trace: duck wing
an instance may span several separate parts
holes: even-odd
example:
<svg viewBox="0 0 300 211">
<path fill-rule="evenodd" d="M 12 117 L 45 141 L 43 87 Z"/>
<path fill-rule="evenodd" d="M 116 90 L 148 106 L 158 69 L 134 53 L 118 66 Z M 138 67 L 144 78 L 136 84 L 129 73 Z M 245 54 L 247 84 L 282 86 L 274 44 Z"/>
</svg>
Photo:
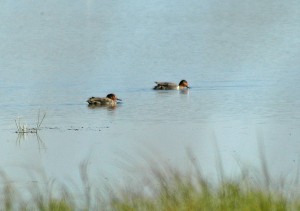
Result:
<svg viewBox="0 0 300 211">
<path fill-rule="evenodd" d="M 96 105 L 96 104 L 100 105 L 98 104 L 106 104 L 110 102 L 111 100 L 111 99 L 104 97 L 92 97 L 90 98 L 86 101 L 90 104 Z"/>
<path fill-rule="evenodd" d="M 178 85 L 176 83 L 168 82 L 155 82 L 157 85 L 153 88 L 156 90 L 167 90 L 176 89 Z"/>
<path fill-rule="evenodd" d="M 172 82 L 154 82 L 159 86 L 177 86 L 177 84 Z"/>
</svg>

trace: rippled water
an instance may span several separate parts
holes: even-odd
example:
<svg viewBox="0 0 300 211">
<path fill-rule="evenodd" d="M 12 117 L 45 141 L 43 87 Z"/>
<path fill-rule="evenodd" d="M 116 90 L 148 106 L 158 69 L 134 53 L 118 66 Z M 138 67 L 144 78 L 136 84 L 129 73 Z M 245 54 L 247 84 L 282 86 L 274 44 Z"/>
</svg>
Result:
<svg viewBox="0 0 300 211">
<path fill-rule="evenodd" d="M 300 149 L 300 109 L 299 61 L 300 49 L 300 3 L 293 1 L 226 1 L 125 1 L 47 1 L 37 2 L 31 1 L 1 2 L 0 25 L 0 96 L 0 128 L 1 134 L 0 167 L 13 176 L 14 181 L 22 181 L 24 168 L 44 168 L 48 175 L 65 181 L 68 177 L 79 181 L 79 163 L 89 158 L 91 171 L 109 179 L 135 173 L 143 173 L 143 168 L 131 172 L 122 167 L 123 162 L 134 165 L 150 157 L 183 168 L 189 165 L 187 149 L 191 149 L 201 165 L 205 175 L 216 175 L 216 156 L 219 149 L 225 171 L 229 174 L 235 175 L 239 168 L 236 160 L 259 167 L 260 160 L 258 147 L 262 141 L 271 175 L 287 177 L 294 175 L 298 166 Z M 101 108 L 92 109 L 87 106 L 86 99 L 92 96 L 103 96 L 112 92 L 124 101 L 116 109 Z M 191 89 L 185 93 L 174 91 L 153 91 L 154 81 L 178 81 L 182 79 L 189 81 Z M 21 136 L 16 133 L 15 119 L 19 118 L 30 127 L 35 127 L 39 112 L 47 114 L 38 136 L 31 134 Z"/>
</svg>

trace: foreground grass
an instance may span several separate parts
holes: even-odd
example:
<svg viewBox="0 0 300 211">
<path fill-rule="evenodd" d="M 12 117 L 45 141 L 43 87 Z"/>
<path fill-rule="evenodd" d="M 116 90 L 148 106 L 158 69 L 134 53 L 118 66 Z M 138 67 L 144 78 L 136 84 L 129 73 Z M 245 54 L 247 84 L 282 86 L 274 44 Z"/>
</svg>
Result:
<svg viewBox="0 0 300 211">
<path fill-rule="evenodd" d="M 246 211 L 261 210 L 300 210 L 300 197 L 284 193 L 280 190 L 271 188 L 263 184 L 253 180 L 253 177 L 243 175 L 240 179 L 232 180 L 228 179 L 224 179 L 215 185 L 211 185 L 208 179 L 204 178 L 197 168 L 196 171 L 185 173 L 169 168 L 154 168 L 147 172 L 147 176 L 141 182 L 129 183 L 127 187 L 116 187 L 96 185 L 92 185 L 88 176 L 87 169 L 87 165 L 83 164 L 81 167 L 82 189 L 73 192 L 63 185 L 57 185 L 51 180 L 45 179 L 44 185 L 38 184 L 33 185 L 26 190 L 19 190 L 10 183 L 8 177 L 2 172 L 3 185 L 2 186 L 2 194 L 0 200 L 0 210 L 39 210 L 50 211 L 88 210 L 111 210 L 130 211 L 138 210 L 161 211 L 216 210 L 242 210 Z"/>
<path fill-rule="evenodd" d="M 202 192 L 197 191 L 192 187 L 187 184 L 177 184 L 181 187 L 170 187 L 171 190 L 162 190 L 162 193 L 156 197 L 151 199 L 142 195 L 128 193 L 119 198 L 112 201 L 112 208 L 115 210 L 189 210 L 261 210 L 293 210 L 300 206 L 298 205 L 294 205 L 281 196 L 275 195 L 257 190 L 243 190 L 238 184 L 226 183 L 215 192 L 211 190 L 206 190 Z"/>
<path fill-rule="evenodd" d="M 264 188 L 260 188 L 249 184 L 248 181 L 240 181 L 236 182 L 230 181 L 224 181 L 216 187 L 210 186 L 208 182 L 201 179 L 195 182 L 189 177 L 175 173 L 166 178 L 160 178 L 158 182 L 158 186 L 156 190 L 151 190 L 155 192 L 154 196 L 148 196 L 140 192 L 126 191 L 111 201 L 112 210 L 172 210 L 176 211 L 201 210 L 243 210 L 247 211 L 258 210 L 300 210 L 300 198 L 289 199 L 279 191 L 269 191 Z"/>
</svg>

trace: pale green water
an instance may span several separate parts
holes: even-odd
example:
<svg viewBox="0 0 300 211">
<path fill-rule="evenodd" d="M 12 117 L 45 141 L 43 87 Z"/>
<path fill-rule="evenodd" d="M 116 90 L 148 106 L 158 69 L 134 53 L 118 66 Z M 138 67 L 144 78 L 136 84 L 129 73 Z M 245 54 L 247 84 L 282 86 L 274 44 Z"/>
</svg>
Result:
<svg viewBox="0 0 300 211">
<path fill-rule="evenodd" d="M 288 177 L 295 174 L 299 162 L 300 144 L 299 140 L 300 112 L 299 76 L 300 60 L 300 3 L 296 1 L 214 1 L 90 1 L 21 1 L 15 2 L 1 1 L 0 26 L 0 95 L 2 99 L 0 105 L 0 128 L 1 134 L 0 167 L 15 177 L 23 170 L 19 166 L 38 166 L 44 168 L 49 175 L 64 180 L 68 178 L 79 179 L 78 166 L 81 161 L 89 157 L 92 172 L 100 172 L 103 177 L 112 178 L 135 173 L 143 173 L 142 169 L 130 173 L 119 167 L 123 159 L 130 163 L 140 162 L 142 157 L 151 155 L 165 162 L 185 168 L 188 162 L 185 148 L 191 148 L 201 164 L 205 175 L 215 175 L 216 140 L 223 159 L 225 171 L 234 175 L 238 170 L 236 159 L 259 166 L 257 133 L 263 134 L 266 156 L 272 175 Z M 48 114 L 39 135 L 42 143 L 32 134 L 18 140 L 14 121 L 19 115 L 30 126 L 34 126 L 39 110 Z M 111 92 L 116 93 L 124 102 L 114 110 L 88 108 L 85 101 L 89 96 L 103 96 Z M 192 87 L 188 93 L 153 91 L 154 81 L 176 81 L 187 79 Z"/>
</svg>

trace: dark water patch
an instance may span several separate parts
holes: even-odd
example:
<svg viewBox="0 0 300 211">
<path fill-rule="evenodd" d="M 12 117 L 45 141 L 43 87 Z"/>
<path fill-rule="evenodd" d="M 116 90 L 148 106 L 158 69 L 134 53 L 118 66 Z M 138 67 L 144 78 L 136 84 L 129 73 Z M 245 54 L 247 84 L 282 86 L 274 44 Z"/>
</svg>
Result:
<svg viewBox="0 0 300 211">
<path fill-rule="evenodd" d="M 65 131 L 100 131 L 110 128 L 109 126 L 99 127 L 85 127 L 83 126 L 79 127 L 73 126 L 69 126 L 71 127 L 44 127 L 40 129 L 43 130 L 57 130 L 62 132 Z"/>
</svg>

